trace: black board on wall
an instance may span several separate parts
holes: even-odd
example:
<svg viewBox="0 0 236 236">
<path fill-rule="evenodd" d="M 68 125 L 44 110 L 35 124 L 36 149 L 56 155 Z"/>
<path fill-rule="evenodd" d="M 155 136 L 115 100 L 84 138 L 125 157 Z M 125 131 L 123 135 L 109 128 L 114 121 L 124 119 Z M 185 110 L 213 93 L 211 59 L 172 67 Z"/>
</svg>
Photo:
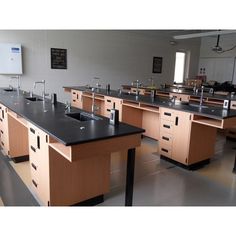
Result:
<svg viewBox="0 0 236 236">
<path fill-rule="evenodd" d="M 53 48 L 51 48 L 51 69 L 67 69 L 67 49 Z"/>
<path fill-rule="evenodd" d="M 153 57 L 153 66 L 152 73 L 162 73 L 162 64 L 163 58 L 161 57 Z"/>
</svg>

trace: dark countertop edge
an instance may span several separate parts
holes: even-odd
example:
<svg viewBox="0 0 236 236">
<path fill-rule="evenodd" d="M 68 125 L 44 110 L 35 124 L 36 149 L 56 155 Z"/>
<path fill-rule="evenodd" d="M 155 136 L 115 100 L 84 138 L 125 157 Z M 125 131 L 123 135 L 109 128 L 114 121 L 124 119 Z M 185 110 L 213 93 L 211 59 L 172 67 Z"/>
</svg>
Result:
<svg viewBox="0 0 236 236">
<path fill-rule="evenodd" d="M 94 92 L 97 94 L 118 98 L 129 101 L 134 102 L 150 105 L 157 107 L 161 107 L 166 108 L 177 110 L 194 114 L 203 116 L 204 117 L 208 117 L 214 119 L 220 120 L 229 118 L 236 117 L 233 115 L 229 115 L 226 117 L 221 116 L 221 117 L 214 115 L 206 113 L 202 113 L 198 111 L 192 111 L 188 109 L 186 111 L 186 107 L 179 108 L 179 107 L 170 106 L 162 104 L 148 102 L 146 101 L 137 101 L 133 99 L 131 99 L 135 96 L 129 97 L 123 97 L 126 96 L 130 96 L 128 95 L 118 96 L 111 94 L 104 93 L 96 91 Z M 84 86 L 63 86 L 63 88 L 67 88 L 75 90 L 83 91 L 88 92 L 93 92 L 89 90 Z M 216 108 L 213 106 L 207 106 L 213 109 Z M 114 90 L 110 90 L 113 91 L 115 93 L 117 93 L 118 92 Z M 138 95 L 140 96 L 141 99 L 142 97 L 142 95 Z M 100 89 L 103 90 L 105 89 Z M 184 106 L 183 104 L 182 106 Z"/>
</svg>

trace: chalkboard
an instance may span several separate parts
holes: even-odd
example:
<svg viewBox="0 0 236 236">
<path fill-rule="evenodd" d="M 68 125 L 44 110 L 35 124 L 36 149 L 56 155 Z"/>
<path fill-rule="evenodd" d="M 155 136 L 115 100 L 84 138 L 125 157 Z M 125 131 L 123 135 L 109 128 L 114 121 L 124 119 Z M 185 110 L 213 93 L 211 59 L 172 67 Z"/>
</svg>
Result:
<svg viewBox="0 0 236 236">
<path fill-rule="evenodd" d="M 67 49 L 51 48 L 51 69 L 67 69 Z"/>
<path fill-rule="evenodd" d="M 152 73 L 162 73 L 162 62 L 163 58 L 161 57 L 153 57 L 153 66 Z"/>
</svg>

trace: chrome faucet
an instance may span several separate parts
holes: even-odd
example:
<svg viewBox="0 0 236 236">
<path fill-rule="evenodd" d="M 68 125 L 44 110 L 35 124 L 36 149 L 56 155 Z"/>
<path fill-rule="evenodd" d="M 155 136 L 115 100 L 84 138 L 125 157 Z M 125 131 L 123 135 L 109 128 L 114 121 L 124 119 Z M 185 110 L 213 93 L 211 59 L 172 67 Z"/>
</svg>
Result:
<svg viewBox="0 0 236 236">
<path fill-rule="evenodd" d="M 12 76 L 10 79 L 10 80 L 15 79 L 17 80 L 17 91 L 19 94 L 20 86 L 20 76 Z M 13 89 L 13 86 L 9 85 L 10 86 L 8 87 Z"/>
<path fill-rule="evenodd" d="M 99 77 L 95 77 L 93 78 L 96 82 L 96 89 L 99 90 L 101 86 L 99 83 L 100 78 Z"/>
<path fill-rule="evenodd" d="M 203 98 L 204 86 L 201 86 L 201 90 L 200 103 L 200 107 L 201 107 L 203 102 Z"/>
<path fill-rule="evenodd" d="M 95 103 L 95 97 L 94 88 L 92 88 L 92 115 L 94 115 L 96 111 L 100 110 L 99 109 L 99 108 Z"/>
<path fill-rule="evenodd" d="M 67 100 L 65 108 L 65 113 L 70 113 L 71 111 L 71 105 Z"/>
<path fill-rule="evenodd" d="M 36 84 L 43 84 L 43 94 L 42 92 L 43 101 L 45 101 L 45 97 L 49 95 L 50 94 L 46 94 L 45 91 L 45 80 L 41 80 L 43 81 L 38 81 L 34 82 L 34 85 L 33 90 L 35 90 L 36 86 Z"/>
</svg>

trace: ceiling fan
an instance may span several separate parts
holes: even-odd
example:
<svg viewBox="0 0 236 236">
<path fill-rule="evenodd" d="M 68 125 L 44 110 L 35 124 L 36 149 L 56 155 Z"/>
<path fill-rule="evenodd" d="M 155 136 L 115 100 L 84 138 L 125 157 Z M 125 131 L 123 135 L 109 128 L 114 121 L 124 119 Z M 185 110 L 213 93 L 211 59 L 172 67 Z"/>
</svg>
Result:
<svg viewBox="0 0 236 236">
<path fill-rule="evenodd" d="M 224 50 L 222 48 L 219 44 L 220 38 L 221 35 L 230 34 L 236 34 L 236 30 L 216 30 L 218 31 L 213 31 L 197 33 L 190 34 L 180 35 L 173 36 L 174 39 L 184 39 L 197 38 L 202 37 L 217 36 L 217 41 L 215 46 L 213 48 L 212 46 L 212 51 L 216 52 L 217 53 L 222 53 L 233 50 L 235 47 L 236 49 L 236 45 L 228 49 Z"/>
</svg>

